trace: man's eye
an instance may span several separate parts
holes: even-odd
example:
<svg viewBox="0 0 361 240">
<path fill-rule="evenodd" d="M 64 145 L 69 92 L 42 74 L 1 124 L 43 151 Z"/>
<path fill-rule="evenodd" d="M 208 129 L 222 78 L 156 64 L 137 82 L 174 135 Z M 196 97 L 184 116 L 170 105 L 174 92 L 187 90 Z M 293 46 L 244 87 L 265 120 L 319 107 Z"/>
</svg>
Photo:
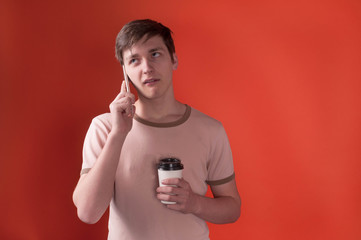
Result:
<svg viewBox="0 0 361 240">
<path fill-rule="evenodd" d="M 160 56 L 160 53 L 159 52 L 156 52 L 152 53 L 153 58 L 154 57 L 156 57 Z"/>
<path fill-rule="evenodd" d="M 132 64 L 136 62 L 138 60 L 134 59 L 131 59 L 129 62 L 129 64 Z"/>
</svg>

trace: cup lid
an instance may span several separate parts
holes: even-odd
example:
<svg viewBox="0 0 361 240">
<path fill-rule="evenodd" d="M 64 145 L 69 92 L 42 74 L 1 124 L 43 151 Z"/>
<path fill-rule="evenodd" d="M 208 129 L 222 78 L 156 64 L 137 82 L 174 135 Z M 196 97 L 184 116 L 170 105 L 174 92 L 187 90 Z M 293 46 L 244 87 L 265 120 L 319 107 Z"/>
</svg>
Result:
<svg viewBox="0 0 361 240">
<path fill-rule="evenodd" d="M 158 169 L 165 170 L 180 170 L 184 168 L 183 165 L 179 159 L 175 158 L 165 158 L 160 160 L 158 165 Z"/>
</svg>

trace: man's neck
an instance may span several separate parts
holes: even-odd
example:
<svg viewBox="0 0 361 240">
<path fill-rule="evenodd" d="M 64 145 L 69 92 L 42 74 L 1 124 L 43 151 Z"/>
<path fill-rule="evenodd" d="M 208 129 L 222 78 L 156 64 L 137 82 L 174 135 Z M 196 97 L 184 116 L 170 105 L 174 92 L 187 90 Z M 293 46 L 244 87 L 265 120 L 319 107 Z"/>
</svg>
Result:
<svg viewBox="0 0 361 240">
<path fill-rule="evenodd" d="M 135 104 L 136 108 L 136 114 L 141 118 L 151 122 L 160 123 L 165 123 L 175 121 L 182 117 L 186 110 L 186 106 L 173 98 L 166 101 L 162 99 L 155 100 L 143 99 L 138 99 Z"/>
</svg>

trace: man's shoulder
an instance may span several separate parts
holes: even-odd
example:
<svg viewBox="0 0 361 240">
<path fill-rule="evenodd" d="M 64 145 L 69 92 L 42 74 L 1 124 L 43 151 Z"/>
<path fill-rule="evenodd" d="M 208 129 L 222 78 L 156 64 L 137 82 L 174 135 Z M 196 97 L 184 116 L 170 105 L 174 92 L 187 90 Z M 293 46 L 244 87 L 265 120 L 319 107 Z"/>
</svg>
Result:
<svg viewBox="0 0 361 240">
<path fill-rule="evenodd" d="M 192 107 L 192 111 L 191 116 L 193 119 L 197 121 L 201 124 L 203 124 L 208 127 L 212 127 L 212 126 L 217 128 L 222 127 L 222 123 L 218 120 Z"/>
<path fill-rule="evenodd" d="M 111 116 L 111 114 L 109 113 L 104 113 L 97 115 L 92 119 L 95 120 L 93 119 L 102 120 L 100 121 L 105 120 L 109 120 Z"/>
<path fill-rule="evenodd" d="M 111 127 L 111 114 L 109 113 L 104 113 L 96 116 L 92 119 L 92 123 L 91 123 L 92 125 L 101 126 L 108 128 Z"/>
</svg>

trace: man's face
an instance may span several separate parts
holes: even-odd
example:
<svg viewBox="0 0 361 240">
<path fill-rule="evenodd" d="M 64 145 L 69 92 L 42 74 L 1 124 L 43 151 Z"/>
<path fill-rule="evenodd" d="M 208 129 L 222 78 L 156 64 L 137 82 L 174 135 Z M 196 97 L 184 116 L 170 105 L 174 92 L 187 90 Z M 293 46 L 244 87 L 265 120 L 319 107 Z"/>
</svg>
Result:
<svg viewBox="0 0 361 240">
<path fill-rule="evenodd" d="M 152 37 L 147 40 L 147 35 L 130 48 L 123 51 L 124 64 L 128 75 L 136 89 L 137 89 L 139 98 L 154 99 L 170 96 L 173 96 L 172 75 L 178 64 L 177 58 L 175 54 L 173 54 L 174 60 L 173 62 L 168 50 L 161 37 L 157 36 Z"/>
</svg>

